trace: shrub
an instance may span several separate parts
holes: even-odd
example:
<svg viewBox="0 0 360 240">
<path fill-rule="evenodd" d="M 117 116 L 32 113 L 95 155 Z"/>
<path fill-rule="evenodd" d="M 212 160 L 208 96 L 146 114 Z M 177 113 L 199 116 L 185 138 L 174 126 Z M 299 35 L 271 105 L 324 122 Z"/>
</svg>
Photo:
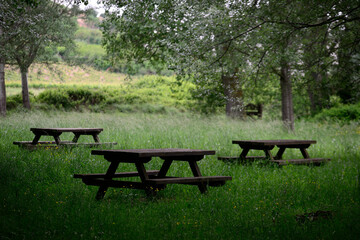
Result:
<svg viewBox="0 0 360 240">
<path fill-rule="evenodd" d="M 12 95 L 8 97 L 7 96 L 6 102 L 6 106 L 7 110 L 11 110 L 15 109 L 20 106 L 22 105 L 22 94 L 20 93 L 18 94 Z M 30 102 L 34 102 L 35 100 L 34 94 L 31 92 L 29 92 Z"/>
<path fill-rule="evenodd" d="M 350 105 L 342 105 L 328 109 L 326 109 L 322 110 L 319 114 L 315 115 L 314 119 L 317 120 L 336 120 L 347 121 L 360 120 L 360 103 L 356 104 Z"/>
<path fill-rule="evenodd" d="M 39 94 L 38 99 L 40 103 L 45 103 L 56 106 L 58 108 L 64 107 L 65 109 L 74 108 L 78 108 L 82 105 L 94 105 L 102 103 L 106 98 L 105 93 L 97 90 L 92 90 L 85 88 L 60 88 L 58 89 L 50 89 L 46 90 Z"/>
</svg>

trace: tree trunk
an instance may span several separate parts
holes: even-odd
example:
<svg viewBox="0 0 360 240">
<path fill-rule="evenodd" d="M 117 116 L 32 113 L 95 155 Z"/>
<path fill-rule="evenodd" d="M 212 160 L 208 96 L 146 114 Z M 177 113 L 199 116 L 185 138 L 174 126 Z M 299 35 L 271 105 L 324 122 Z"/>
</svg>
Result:
<svg viewBox="0 0 360 240">
<path fill-rule="evenodd" d="M 314 114 L 318 112 L 323 107 L 322 104 L 322 87 L 321 89 L 322 81 L 322 74 L 317 72 L 311 72 L 311 81 L 308 85 L 308 93 L 310 101 L 310 109 L 312 114 Z"/>
<path fill-rule="evenodd" d="M 6 116 L 6 96 L 5 79 L 5 60 L 2 55 L 1 57 L 0 55 L 0 116 Z M 0 37 L 2 36 L 3 32 L 1 26 L 0 29 Z"/>
<path fill-rule="evenodd" d="M 281 87 L 282 107 L 282 120 L 286 128 L 292 131 L 294 131 L 294 113 L 293 109 L 292 92 L 292 87 L 290 75 L 290 71 L 289 67 L 287 63 L 283 63 L 281 67 L 280 82 Z"/>
<path fill-rule="evenodd" d="M 28 87 L 28 70 L 27 68 L 25 69 L 21 69 L 22 87 L 22 95 L 23 105 L 25 108 L 30 110 L 31 109 L 30 105 L 30 101 Z"/>
<path fill-rule="evenodd" d="M 6 116 L 6 96 L 5 79 L 5 67 L 4 60 L 2 59 L 0 59 L 0 116 Z"/>
<path fill-rule="evenodd" d="M 235 76 L 222 75 L 222 79 L 226 101 L 226 115 L 230 117 L 239 118 L 243 117 L 244 115 L 242 98 L 243 96 L 242 92 L 239 88 L 238 86 L 238 82 Z"/>
</svg>

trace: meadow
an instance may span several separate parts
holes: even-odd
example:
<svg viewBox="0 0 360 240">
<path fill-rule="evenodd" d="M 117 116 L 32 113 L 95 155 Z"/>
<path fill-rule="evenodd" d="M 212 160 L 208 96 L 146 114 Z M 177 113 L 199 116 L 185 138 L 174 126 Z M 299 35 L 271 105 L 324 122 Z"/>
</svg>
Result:
<svg viewBox="0 0 360 240">
<path fill-rule="evenodd" d="M 0 120 L 0 225 L 0 239 L 284 239 L 357 239 L 360 234 L 360 224 L 358 220 L 360 215 L 360 127 L 358 122 L 340 123 L 312 122 L 299 120 L 295 122 L 296 133 L 290 133 L 284 130 L 280 121 L 265 120 L 249 121 L 234 120 L 221 115 L 206 116 L 188 113 L 156 114 L 132 113 L 103 113 L 51 111 L 33 111 L 29 112 L 14 112 Z M 208 156 L 198 163 L 203 175 L 219 175 L 232 176 L 233 180 L 221 187 L 209 188 L 208 194 L 201 194 L 195 186 L 170 185 L 154 198 L 148 198 L 142 190 L 110 189 L 102 201 L 95 200 L 96 187 L 84 185 L 81 180 L 72 178 L 73 174 L 104 172 L 109 164 L 100 156 L 91 156 L 91 149 L 85 147 L 29 151 L 13 145 L 12 141 L 29 140 L 33 138 L 30 127 L 101 127 L 105 129 L 100 135 L 101 141 L 118 142 L 114 149 L 151 148 L 187 148 L 216 150 L 216 156 Z M 318 141 L 308 149 L 309 154 L 314 157 L 332 158 L 330 162 L 318 167 L 306 166 L 286 166 L 281 168 L 265 161 L 256 162 L 248 164 L 226 163 L 217 160 L 218 155 L 235 155 L 240 153 L 240 147 L 231 144 L 232 139 L 313 139 Z M 178 163 L 170 169 L 169 175 L 190 176 L 191 172 L 185 163 Z M 163 160 L 156 159 L 146 164 L 146 169 L 158 169 Z M 284 153 L 286 158 L 298 158 L 302 156 L 296 151 L 289 151 Z M 327 212 L 328 216 L 316 218 L 306 214 L 319 211 Z M 134 171 L 133 166 L 121 165 L 123 171 Z M 89 141 L 85 136 L 79 141 Z M 64 134 L 64 139 L 72 137 Z"/>
</svg>

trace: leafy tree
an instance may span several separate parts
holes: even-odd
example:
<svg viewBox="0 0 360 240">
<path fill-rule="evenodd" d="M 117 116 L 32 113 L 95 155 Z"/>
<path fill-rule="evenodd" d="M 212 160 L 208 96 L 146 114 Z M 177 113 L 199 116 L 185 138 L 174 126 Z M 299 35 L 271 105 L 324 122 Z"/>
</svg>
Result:
<svg viewBox="0 0 360 240">
<path fill-rule="evenodd" d="M 360 3 L 354 0 L 338 1 L 307 0 L 303 1 L 233 1 L 221 0 L 209 1 L 165 0 L 159 1 L 107 0 L 107 7 L 117 7 L 117 11 L 109 12 L 103 25 L 104 33 L 104 45 L 113 61 L 126 60 L 165 62 L 175 69 L 179 75 L 187 75 L 193 77 L 202 91 L 199 97 L 204 99 L 222 95 L 224 101 L 232 100 L 237 95 L 241 96 L 240 83 L 249 77 L 243 77 L 250 74 L 256 78 L 259 73 L 273 72 L 279 76 L 282 95 L 282 110 L 283 120 L 290 129 L 294 129 L 294 117 L 292 97 L 292 86 L 295 82 L 295 75 L 306 75 L 309 98 L 315 108 L 323 107 L 321 102 L 328 97 L 331 86 L 337 86 L 333 78 L 330 82 L 328 77 L 332 72 L 337 59 L 344 59 L 338 72 L 343 73 L 346 65 L 350 70 L 356 66 L 359 42 L 358 25 L 360 18 Z M 352 68 L 345 61 L 349 55 L 354 63 Z M 355 50 L 348 54 L 345 47 L 351 45 Z M 354 75 L 348 73 L 350 83 L 354 82 Z M 213 94 L 222 88 L 222 94 Z M 339 58 L 342 52 L 345 57 Z M 348 43 L 345 39 L 350 39 Z"/>
<path fill-rule="evenodd" d="M 5 0 L 1 7 L 6 7 L 6 10 L 2 9 L 1 13 L 5 11 L 8 15 L 2 15 L 0 28 L 3 29 L 1 42 L 3 43 L 0 50 L 2 58 L 8 63 L 12 64 L 16 63 L 20 68 L 22 80 L 22 94 L 24 107 L 30 109 L 27 74 L 28 74 L 28 69 L 33 62 L 40 59 L 44 59 L 44 55 L 48 47 L 54 47 L 59 45 L 63 45 L 71 46 L 73 33 L 76 27 L 75 23 L 71 18 L 68 8 L 74 1 L 38 0 L 28 3 L 30 1 L 15 1 Z"/>
</svg>

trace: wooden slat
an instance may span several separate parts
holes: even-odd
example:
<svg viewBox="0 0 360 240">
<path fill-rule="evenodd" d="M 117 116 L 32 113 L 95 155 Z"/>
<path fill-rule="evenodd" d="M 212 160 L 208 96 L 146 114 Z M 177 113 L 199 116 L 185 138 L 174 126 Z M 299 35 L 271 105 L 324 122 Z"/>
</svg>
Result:
<svg viewBox="0 0 360 240">
<path fill-rule="evenodd" d="M 32 141 L 14 141 L 13 144 L 16 145 L 23 145 L 32 144 Z M 56 142 L 54 141 L 40 141 L 36 144 L 39 145 L 39 144 L 41 145 L 45 145 L 56 144 Z M 60 142 L 65 144 L 69 143 L 73 143 L 70 141 L 62 141 Z"/>
<path fill-rule="evenodd" d="M 240 157 L 238 156 L 218 156 L 218 160 L 227 161 L 235 161 L 240 160 Z"/>
<path fill-rule="evenodd" d="M 330 161 L 330 159 L 324 158 L 309 158 L 307 159 L 297 159 L 279 160 L 272 160 L 270 161 L 276 163 L 280 166 L 291 164 L 298 165 L 311 165 L 311 164 L 315 165 L 319 165 L 322 163 Z"/>
<path fill-rule="evenodd" d="M 102 155 L 118 157 L 132 157 L 136 158 L 151 157 L 181 157 L 185 158 L 187 156 L 215 155 L 215 151 L 207 150 L 182 149 L 171 148 L 169 149 L 137 149 L 115 150 L 93 150 L 90 154 L 97 155 Z"/>
<path fill-rule="evenodd" d="M 105 173 L 95 173 L 91 174 L 74 174 L 73 178 L 98 178 L 105 177 Z M 122 172 L 120 173 L 115 173 L 113 177 L 114 178 L 132 177 L 136 177 L 140 175 L 139 174 L 138 172 Z M 146 171 L 149 176 L 153 175 L 157 175 L 159 172 L 159 170 L 149 170 L 147 171 Z"/>
<path fill-rule="evenodd" d="M 241 158 L 238 156 L 220 156 L 219 155 L 218 160 L 229 161 L 235 161 L 239 160 L 240 162 Z M 260 159 L 266 159 L 266 157 L 264 156 L 247 156 L 246 158 L 245 156 L 245 160 L 251 160 L 249 161 Z"/>
<path fill-rule="evenodd" d="M 70 142 L 65 142 L 61 141 L 60 145 L 69 146 L 93 146 L 110 145 L 117 145 L 117 142 L 102 142 L 96 143 L 98 142 L 94 143 L 76 143 L 72 142 L 68 141 Z"/>
<path fill-rule="evenodd" d="M 99 133 L 104 130 L 102 129 L 104 128 L 30 128 L 31 131 L 35 133 L 54 133 L 69 132 L 87 134 Z"/>
<path fill-rule="evenodd" d="M 237 144 L 245 146 L 273 146 L 271 145 L 281 146 L 285 145 L 287 146 L 296 145 L 300 146 L 303 145 L 314 144 L 317 142 L 314 140 L 294 140 L 287 139 L 283 140 L 233 140 L 232 142 L 233 144 Z"/>
<path fill-rule="evenodd" d="M 215 182 L 219 182 L 219 183 L 227 181 L 232 180 L 232 177 L 228 176 L 203 176 L 201 177 L 180 177 L 182 178 L 177 177 L 169 178 L 165 178 L 153 179 L 147 180 L 147 182 L 157 184 L 188 184 L 192 185 L 200 183 L 206 183 Z"/>
<path fill-rule="evenodd" d="M 144 184 L 140 182 L 122 181 L 113 180 L 109 179 L 97 178 L 82 178 L 83 182 L 87 185 L 98 186 L 102 187 L 107 189 L 108 187 L 121 188 L 141 189 L 146 189 L 147 186 Z M 103 196 L 100 197 L 100 196 L 96 198 L 99 199 L 105 197 Z"/>
</svg>

